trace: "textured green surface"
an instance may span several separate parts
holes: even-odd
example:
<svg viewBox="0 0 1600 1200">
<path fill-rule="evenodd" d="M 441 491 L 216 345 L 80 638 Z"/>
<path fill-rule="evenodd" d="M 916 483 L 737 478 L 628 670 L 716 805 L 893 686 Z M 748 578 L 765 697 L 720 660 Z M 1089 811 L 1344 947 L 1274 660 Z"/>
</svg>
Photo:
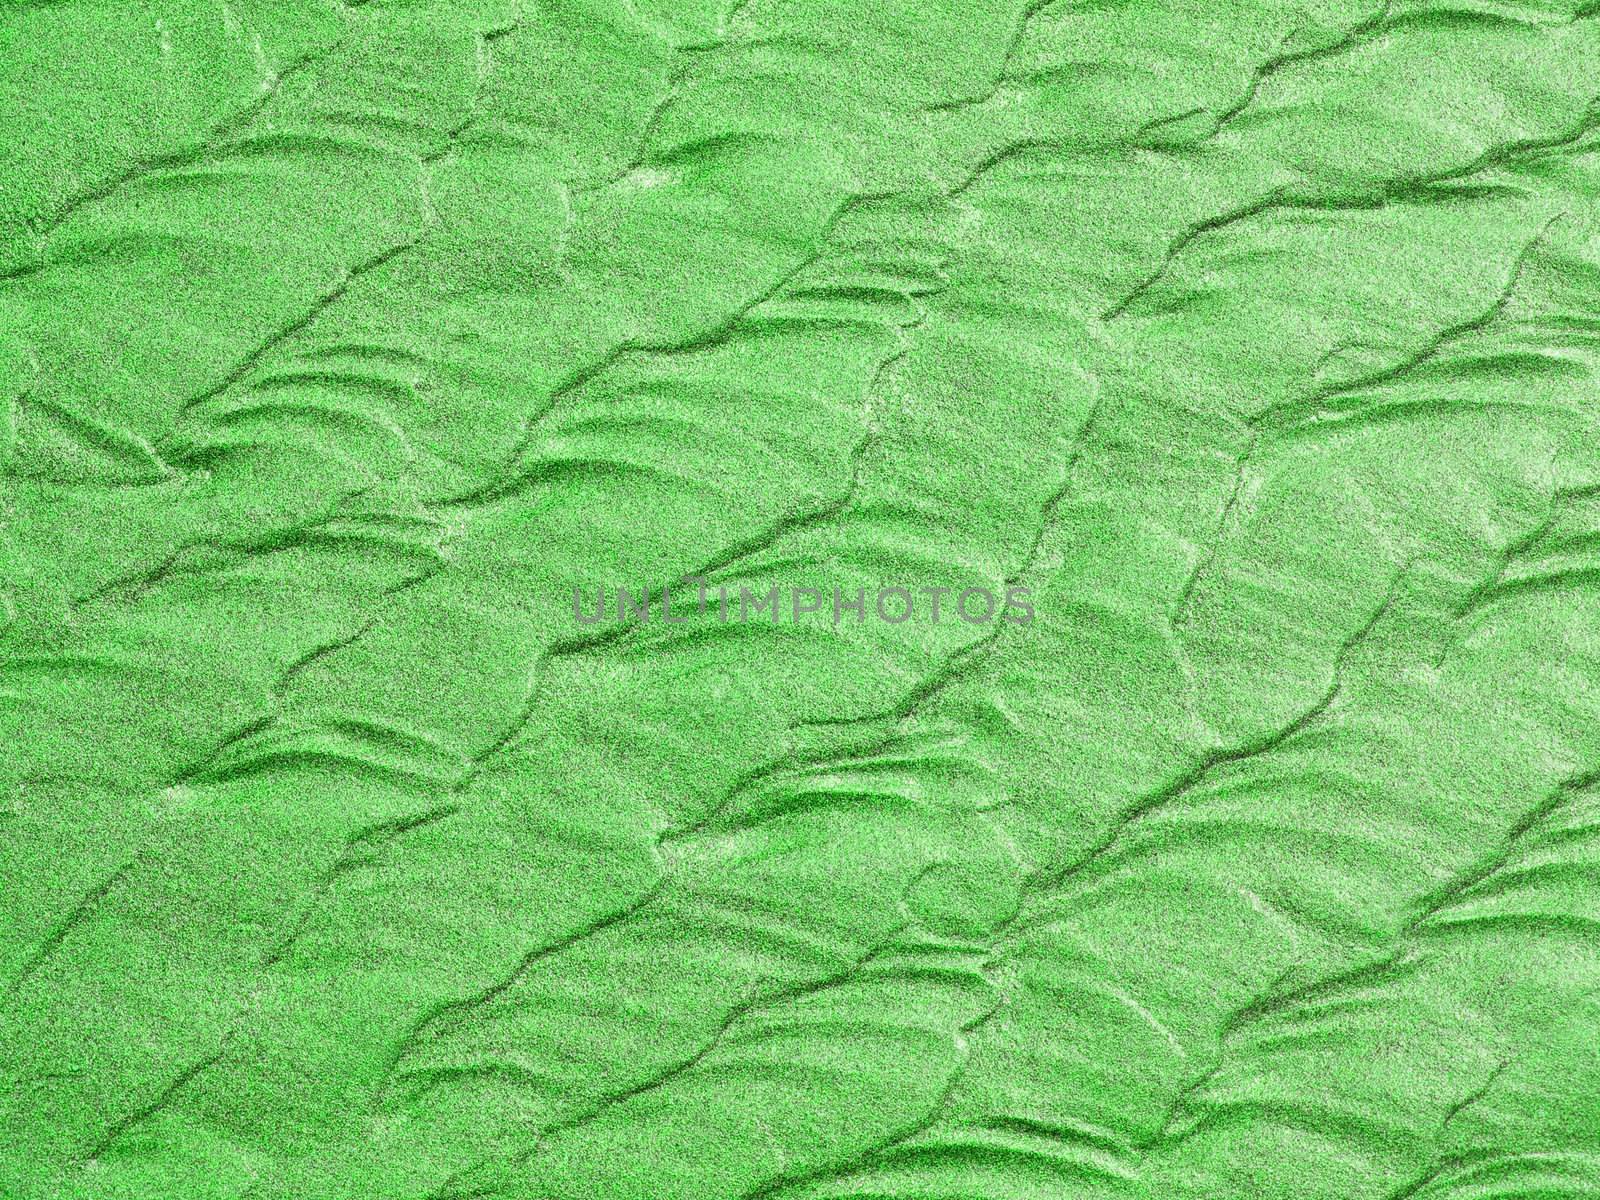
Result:
<svg viewBox="0 0 1600 1200">
<path fill-rule="evenodd" d="M 1587 1198 L 1600 1195 L 1600 24 L 1590 0 L 1561 3 L 645 0 L 329 4 L 299 0 L 11 0 L 0 18 L 0 1197 L 155 1200 L 826 1200 Z M 1036 621 L 575 625 L 573 586 L 659 587 L 692 572 L 729 587 L 1030 586 Z"/>
</svg>

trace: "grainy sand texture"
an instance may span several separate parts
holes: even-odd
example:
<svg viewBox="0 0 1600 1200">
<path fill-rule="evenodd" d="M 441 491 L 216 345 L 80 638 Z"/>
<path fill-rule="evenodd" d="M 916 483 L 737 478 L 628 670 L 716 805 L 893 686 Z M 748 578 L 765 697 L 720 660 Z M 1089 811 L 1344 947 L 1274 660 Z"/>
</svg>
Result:
<svg viewBox="0 0 1600 1200">
<path fill-rule="evenodd" d="M 0 1200 L 1596 1200 L 1600 1173 L 1600 6 L 1573 0 L 11 0 L 0 9 Z"/>
</svg>

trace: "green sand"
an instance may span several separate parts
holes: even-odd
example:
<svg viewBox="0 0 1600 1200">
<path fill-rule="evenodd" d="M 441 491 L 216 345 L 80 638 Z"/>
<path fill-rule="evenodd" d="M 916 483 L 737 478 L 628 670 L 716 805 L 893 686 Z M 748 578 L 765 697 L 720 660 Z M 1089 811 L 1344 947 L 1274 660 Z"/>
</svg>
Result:
<svg viewBox="0 0 1600 1200">
<path fill-rule="evenodd" d="M 80 1200 L 1058 1200 L 1593 1200 L 1600 1191 L 1600 11 L 1590 2 L 1342 3 L 582 0 L 380 3 L 35 0 L 0 13 L 0 993 L 0 1198 Z M 577 624 L 573 588 L 660 589 L 689 574 L 730 589 L 1029 588 L 1035 621 L 823 619 Z"/>
</svg>

